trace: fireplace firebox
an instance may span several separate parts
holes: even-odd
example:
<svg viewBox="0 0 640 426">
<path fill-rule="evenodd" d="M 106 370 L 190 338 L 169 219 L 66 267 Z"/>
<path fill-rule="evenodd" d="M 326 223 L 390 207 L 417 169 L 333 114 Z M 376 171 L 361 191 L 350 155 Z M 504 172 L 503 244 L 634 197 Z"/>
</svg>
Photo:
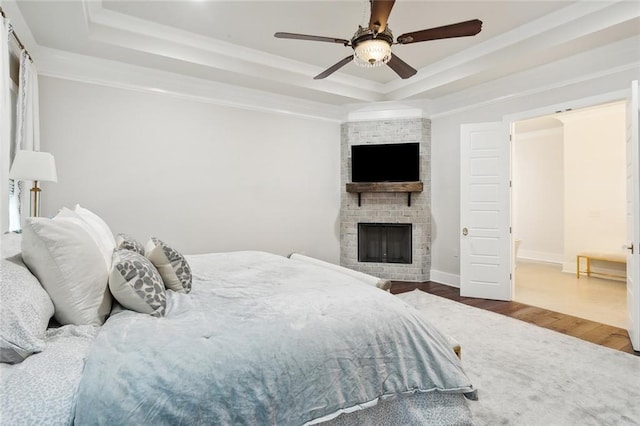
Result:
<svg viewBox="0 0 640 426">
<path fill-rule="evenodd" d="M 412 264 L 412 224 L 382 223 L 358 223 L 358 262 L 365 262 L 394 263 L 408 264 Z"/>
</svg>

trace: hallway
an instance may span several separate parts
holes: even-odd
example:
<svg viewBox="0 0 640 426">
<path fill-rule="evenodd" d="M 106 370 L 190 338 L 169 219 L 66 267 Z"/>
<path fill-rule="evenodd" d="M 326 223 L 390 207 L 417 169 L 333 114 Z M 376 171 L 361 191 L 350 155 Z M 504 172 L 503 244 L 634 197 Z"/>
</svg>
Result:
<svg viewBox="0 0 640 426">
<path fill-rule="evenodd" d="M 559 264 L 519 260 L 515 269 L 515 301 L 590 320 L 626 329 L 627 325 L 626 284 L 623 280 L 617 280 L 583 276 L 578 280 L 574 274 L 562 272 Z"/>
</svg>

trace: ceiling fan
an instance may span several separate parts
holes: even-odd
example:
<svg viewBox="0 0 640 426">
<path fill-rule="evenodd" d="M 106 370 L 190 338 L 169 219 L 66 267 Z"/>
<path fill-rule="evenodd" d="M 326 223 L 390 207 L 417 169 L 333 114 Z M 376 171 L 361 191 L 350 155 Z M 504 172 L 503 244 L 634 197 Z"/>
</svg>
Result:
<svg viewBox="0 0 640 426">
<path fill-rule="evenodd" d="M 482 27 L 482 21 L 476 19 L 438 27 L 407 33 L 400 35 L 394 44 L 392 31 L 386 25 L 395 0 L 369 0 L 371 4 L 371 13 L 368 27 L 360 26 L 354 35 L 350 40 L 345 39 L 292 33 L 278 32 L 274 34 L 275 38 L 280 38 L 337 43 L 354 49 L 354 54 L 348 56 L 321 73 L 314 77 L 314 79 L 324 79 L 353 60 L 360 66 L 367 67 L 374 67 L 386 64 L 402 78 L 407 79 L 416 74 L 417 70 L 410 66 L 396 55 L 391 53 L 391 45 L 396 44 L 406 44 L 441 39 L 471 36 L 478 34 Z"/>
</svg>

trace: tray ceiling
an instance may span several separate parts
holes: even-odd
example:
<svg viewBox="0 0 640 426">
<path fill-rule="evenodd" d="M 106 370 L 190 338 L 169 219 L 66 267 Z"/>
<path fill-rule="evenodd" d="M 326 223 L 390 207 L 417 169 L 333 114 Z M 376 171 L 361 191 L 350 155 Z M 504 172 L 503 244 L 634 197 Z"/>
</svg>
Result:
<svg viewBox="0 0 640 426">
<path fill-rule="evenodd" d="M 368 21 L 368 3 L 360 1 L 62 1 L 20 1 L 16 3 L 38 46 L 127 63 L 197 78 L 334 105 L 362 102 L 411 99 L 434 99 L 520 71 L 538 66 L 625 39 L 640 35 L 640 7 L 637 1 L 419 1 L 397 0 L 389 20 L 389 26 L 396 36 L 402 33 L 478 18 L 484 23 L 482 32 L 478 36 L 393 46 L 394 53 L 418 70 L 418 75 L 403 81 L 388 67 L 364 69 L 350 63 L 325 80 L 313 80 L 313 76 L 351 53 L 351 48 L 336 44 L 273 38 L 275 31 L 301 33 L 350 39 L 359 24 Z"/>
</svg>

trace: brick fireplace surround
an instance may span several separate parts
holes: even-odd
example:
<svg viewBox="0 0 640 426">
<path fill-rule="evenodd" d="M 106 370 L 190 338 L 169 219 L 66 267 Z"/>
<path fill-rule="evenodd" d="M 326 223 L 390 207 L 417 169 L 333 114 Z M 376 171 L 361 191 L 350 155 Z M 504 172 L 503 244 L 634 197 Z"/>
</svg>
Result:
<svg viewBox="0 0 640 426">
<path fill-rule="evenodd" d="M 421 282 L 430 280 L 431 255 L 430 250 L 431 232 L 430 209 L 430 167 L 431 123 L 429 119 L 420 118 L 348 122 L 341 125 L 341 202 L 340 219 L 341 223 L 340 262 L 343 266 L 386 279 Z M 411 206 L 407 206 L 407 195 L 403 193 L 361 193 L 361 207 L 358 206 L 358 194 L 346 192 L 346 184 L 351 181 L 351 146 L 365 144 L 409 143 L 417 141 L 420 145 L 420 179 L 425 186 L 422 193 L 412 193 Z M 405 264 L 358 262 L 358 223 L 413 223 L 412 246 L 412 264 Z"/>
</svg>

